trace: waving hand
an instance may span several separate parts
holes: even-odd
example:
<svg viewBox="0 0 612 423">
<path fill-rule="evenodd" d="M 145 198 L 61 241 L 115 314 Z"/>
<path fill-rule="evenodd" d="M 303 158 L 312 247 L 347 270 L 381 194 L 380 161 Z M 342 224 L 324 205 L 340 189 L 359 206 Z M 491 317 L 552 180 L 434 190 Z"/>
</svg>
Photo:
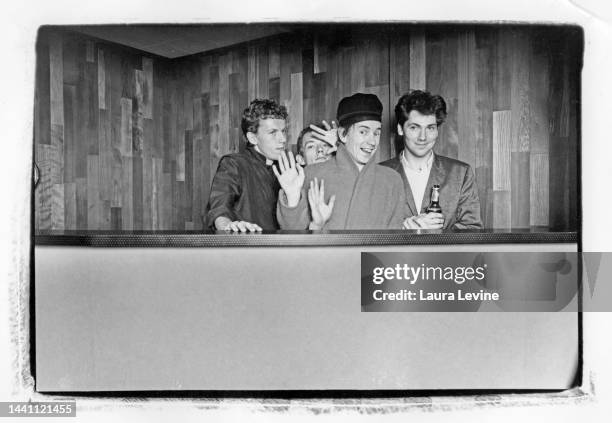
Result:
<svg viewBox="0 0 612 423">
<path fill-rule="evenodd" d="M 301 197 L 301 191 L 304 181 L 304 172 L 301 165 L 296 162 L 292 152 L 288 152 L 289 156 L 283 151 L 278 162 L 278 170 L 275 164 L 273 170 L 287 198 L 287 203 L 288 207 L 296 207 Z"/>
</svg>

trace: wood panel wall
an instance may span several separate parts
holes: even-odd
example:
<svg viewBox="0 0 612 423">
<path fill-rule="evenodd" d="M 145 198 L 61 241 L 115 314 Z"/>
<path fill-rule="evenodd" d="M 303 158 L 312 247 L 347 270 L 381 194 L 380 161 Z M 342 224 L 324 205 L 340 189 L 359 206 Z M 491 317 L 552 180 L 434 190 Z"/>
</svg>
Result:
<svg viewBox="0 0 612 423">
<path fill-rule="evenodd" d="M 289 143 L 295 144 L 299 131 L 306 125 L 334 118 L 338 100 L 355 92 L 375 93 L 384 104 L 383 133 L 377 159 L 382 161 L 398 153 L 402 143 L 396 135 L 393 109 L 398 98 L 411 89 L 425 89 L 445 97 L 449 114 L 441 129 L 435 152 L 471 163 L 476 173 L 485 226 L 499 228 L 543 226 L 574 231 L 578 226 L 578 143 L 580 38 L 563 29 L 502 27 L 360 27 L 353 26 L 299 31 L 171 61 L 62 31 L 42 31 L 38 41 L 35 110 L 35 157 L 41 171 L 41 182 L 35 192 L 35 220 L 37 229 L 101 229 L 124 230 L 157 229 L 200 229 L 211 181 L 221 156 L 244 149 L 245 142 L 240 130 L 241 112 L 253 98 L 272 97 L 289 108 Z"/>
</svg>

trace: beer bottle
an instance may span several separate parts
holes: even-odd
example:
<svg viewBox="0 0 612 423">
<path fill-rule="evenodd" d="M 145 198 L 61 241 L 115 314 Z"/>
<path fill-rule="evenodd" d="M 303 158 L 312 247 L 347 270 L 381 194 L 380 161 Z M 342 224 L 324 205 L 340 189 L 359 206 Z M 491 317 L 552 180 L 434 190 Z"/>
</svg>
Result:
<svg viewBox="0 0 612 423">
<path fill-rule="evenodd" d="M 443 211 L 442 210 L 439 203 L 439 192 L 440 186 L 438 185 L 433 185 L 431 192 L 431 199 L 430 204 L 427 209 L 426 208 L 427 213 L 440 213 Z"/>
</svg>

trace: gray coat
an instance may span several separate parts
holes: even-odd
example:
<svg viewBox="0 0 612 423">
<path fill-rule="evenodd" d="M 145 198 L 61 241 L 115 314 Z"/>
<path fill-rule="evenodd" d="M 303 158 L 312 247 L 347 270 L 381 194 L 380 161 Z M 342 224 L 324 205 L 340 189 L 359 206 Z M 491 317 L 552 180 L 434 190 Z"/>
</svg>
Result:
<svg viewBox="0 0 612 423">
<path fill-rule="evenodd" d="M 328 230 L 379 229 L 402 229 L 403 220 L 409 216 L 406 204 L 403 184 L 398 174 L 392 170 L 377 164 L 372 160 L 359 171 L 343 144 L 339 145 L 337 155 L 326 162 L 305 167 L 305 179 L 299 204 L 293 208 L 287 207 L 285 195 L 281 189 L 278 201 L 277 216 L 281 229 L 307 229 L 311 220 L 307 196 L 307 192 L 310 182 L 315 177 L 325 181 L 325 200 L 327 203 L 332 194 L 336 196 L 334 208 L 330 219 L 323 229 Z"/>
</svg>

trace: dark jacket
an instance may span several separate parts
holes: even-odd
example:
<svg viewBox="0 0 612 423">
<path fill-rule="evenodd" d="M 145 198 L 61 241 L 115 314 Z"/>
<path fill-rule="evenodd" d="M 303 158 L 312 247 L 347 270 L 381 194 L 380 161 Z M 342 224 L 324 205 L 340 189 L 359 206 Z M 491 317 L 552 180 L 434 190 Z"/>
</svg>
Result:
<svg viewBox="0 0 612 423">
<path fill-rule="evenodd" d="M 250 144 L 244 152 L 231 154 L 222 157 L 213 180 L 206 212 L 207 227 L 214 229 L 215 219 L 221 216 L 226 217 L 233 221 L 240 220 L 258 224 L 263 230 L 275 230 L 279 228 L 276 216 L 276 204 L 280 187 L 271 166 L 266 165 L 266 157 L 257 152 Z"/>
<path fill-rule="evenodd" d="M 399 156 L 379 164 L 395 170 L 401 175 L 404 185 L 408 208 L 411 216 L 424 213 L 429 204 L 431 189 L 435 184 L 440 185 L 440 203 L 445 220 L 443 228 L 464 229 L 481 229 L 483 225 L 480 216 L 480 204 L 478 196 L 478 191 L 473 171 L 468 164 L 445 156 L 435 155 L 422 203 L 417 207 L 413 198 L 411 189 L 405 173 Z"/>
</svg>

